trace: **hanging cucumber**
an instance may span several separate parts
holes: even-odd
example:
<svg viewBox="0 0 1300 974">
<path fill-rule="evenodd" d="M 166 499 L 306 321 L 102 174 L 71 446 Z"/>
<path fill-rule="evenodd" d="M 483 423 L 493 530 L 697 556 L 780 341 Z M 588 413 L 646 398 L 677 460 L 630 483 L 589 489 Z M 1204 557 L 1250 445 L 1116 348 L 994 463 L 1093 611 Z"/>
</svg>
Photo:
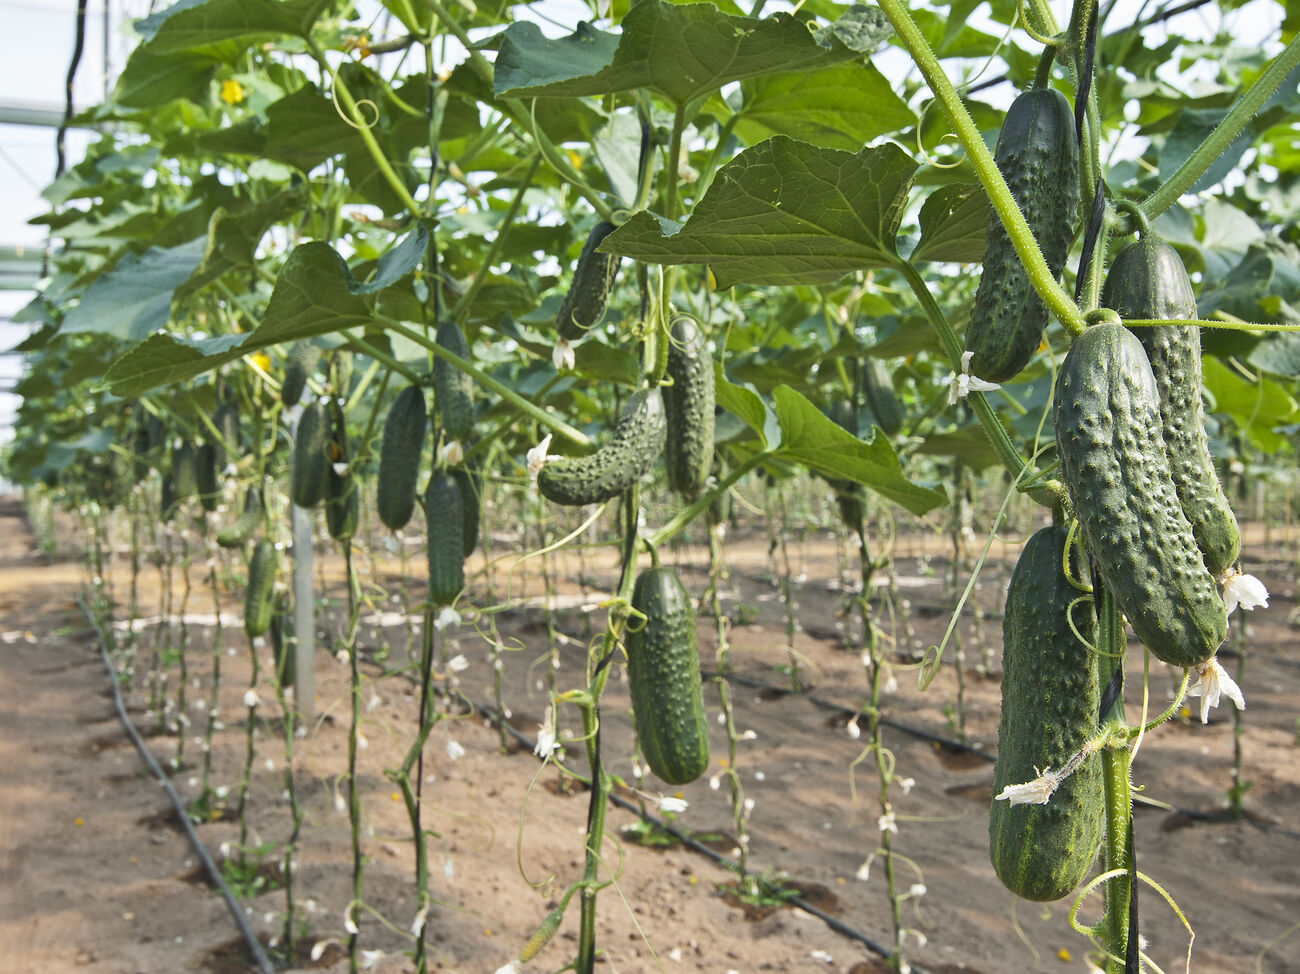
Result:
<svg viewBox="0 0 1300 974">
<path fill-rule="evenodd" d="M 380 519 L 391 530 L 399 530 L 409 522 L 414 509 L 421 454 L 427 427 L 427 413 L 424 392 L 420 387 L 412 385 L 405 388 L 394 398 L 386 418 L 381 441 L 377 489 L 377 508 Z"/>
<path fill-rule="evenodd" d="M 426 489 L 425 508 L 427 531 L 427 554 L 430 598 L 437 607 L 454 603 L 465 584 L 464 569 L 464 530 L 461 492 L 454 478 L 445 473 L 434 473 Z"/>
<path fill-rule="evenodd" d="M 315 401 L 305 407 L 299 419 L 291 462 L 290 485 L 290 498 L 298 507 L 313 508 L 324 498 L 327 489 L 330 460 L 328 453 L 331 420 L 327 405 L 321 401 Z"/>
<path fill-rule="evenodd" d="M 640 390 L 632 394 L 619 421 L 604 444 L 594 453 L 586 457 L 549 460 L 539 473 L 538 487 L 542 494 L 553 502 L 566 505 L 581 505 L 605 501 L 622 493 L 640 480 L 649 470 L 664 449 L 666 425 L 662 395 L 658 388 Z"/>
<path fill-rule="evenodd" d="M 597 322 L 603 313 L 621 263 L 621 257 L 599 252 L 595 249 L 615 228 L 611 222 L 601 220 L 592 228 L 579 255 L 572 280 L 556 317 L 556 326 L 559 337 L 571 342 L 581 338 L 589 328 Z"/>
<path fill-rule="evenodd" d="M 715 383 L 714 368 L 702 328 L 691 318 L 680 314 L 673 319 L 668 348 L 666 373 L 672 381 L 663 390 L 666 427 L 665 462 L 669 487 L 689 497 L 694 498 L 707 482 L 714 455 L 715 403 Z"/>
<path fill-rule="evenodd" d="M 439 357 L 434 362 L 435 402 L 440 412 L 443 427 L 451 439 L 466 442 L 470 438 L 474 420 L 473 397 L 473 379 L 468 375 Z M 465 360 L 469 360 L 470 350 L 463 332 L 454 322 L 445 322 L 437 328 L 436 341 L 439 346 Z"/>
</svg>

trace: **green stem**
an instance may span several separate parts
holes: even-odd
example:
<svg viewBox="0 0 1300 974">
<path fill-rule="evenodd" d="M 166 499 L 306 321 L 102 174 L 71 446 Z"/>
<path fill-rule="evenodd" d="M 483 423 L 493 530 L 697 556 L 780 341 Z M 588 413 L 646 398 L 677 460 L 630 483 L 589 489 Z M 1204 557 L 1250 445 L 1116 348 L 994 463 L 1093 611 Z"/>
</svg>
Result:
<svg viewBox="0 0 1300 974">
<path fill-rule="evenodd" d="M 343 540 L 347 585 L 349 624 L 345 648 L 350 662 L 350 718 L 347 753 L 348 761 L 348 805 L 352 858 L 352 899 L 347 908 L 347 917 L 355 924 L 359 914 L 359 906 L 362 901 L 364 861 L 361 850 L 361 809 L 357 775 L 357 761 L 358 739 L 361 716 L 361 680 L 357 647 L 355 643 L 355 621 L 360 613 L 355 597 L 356 568 L 353 557 L 351 539 Z M 358 973 L 359 933 L 350 933 L 347 943 L 350 974 Z"/>
<path fill-rule="evenodd" d="M 684 125 L 684 105 L 678 104 L 675 111 L 668 152 L 667 168 L 665 174 L 665 215 L 670 219 L 676 219 L 678 203 L 680 158 Z"/>
<path fill-rule="evenodd" d="M 1175 203 L 1228 147 L 1235 138 L 1249 123 L 1284 79 L 1300 64 L 1300 35 L 1297 35 L 1236 102 L 1223 120 L 1170 178 L 1142 202 L 1141 206 L 1148 219 L 1152 220 Z"/>
<path fill-rule="evenodd" d="M 907 9 L 904 0 L 880 0 L 880 6 L 917 65 L 953 128 L 1008 234 L 1034 288 L 1071 334 L 1081 333 L 1085 326 L 1083 316 L 1070 297 L 1060 286 L 1046 264 L 1035 238 L 973 120 L 952 83 Z"/>
<path fill-rule="evenodd" d="M 579 446 L 588 447 L 593 444 L 590 438 L 522 396 L 517 392 L 488 375 L 467 361 L 439 345 L 432 339 L 400 322 L 388 318 L 385 322 L 385 327 L 402 335 L 474 378 L 476 382 L 493 392 L 544 426 L 558 433 Z"/>
<path fill-rule="evenodd" d="M 657 531 L 649 540 L 651 547 L 658 547 L 672 537 L 699 514 L 707 509 L 713 502 L 747 473 L 772 456 L 774 451 L 765 451 L 754 454 L 730 470 L 725 478 L 710 490 L 704 492 L 686 508 L 680 511 Z"/>
<path fill-rule="evenodd" d="M 1125 870 L 1126 875 L 1113 878 L 1106 884 L 1104 894 L 1106 909 L 1102 924 L 1103 945 L 1111 955 L 1122 959 L 1126 956 L 1130 887 L 1128 876 L 1131 815 L 1130 749 L 1123 747 L 1107 747 L 1102 752 L 1105 816 L 1104 870 Z M 1103 588 L 1101 595 L 1101 610 L 1098 660 L 1099 682 L 1104 687 L 1108 685 L 1116 672 L 1123 673 L 1126 645 L 1124 623 L 1111 593 Z M 1103 724 L 1123 720 L 1123 687 L 1110 714 L 1099 715 Z M 1108 958 L 1106 969 L 1109 974 L 1116 974 L 1120 969 Z"/>
</svg>

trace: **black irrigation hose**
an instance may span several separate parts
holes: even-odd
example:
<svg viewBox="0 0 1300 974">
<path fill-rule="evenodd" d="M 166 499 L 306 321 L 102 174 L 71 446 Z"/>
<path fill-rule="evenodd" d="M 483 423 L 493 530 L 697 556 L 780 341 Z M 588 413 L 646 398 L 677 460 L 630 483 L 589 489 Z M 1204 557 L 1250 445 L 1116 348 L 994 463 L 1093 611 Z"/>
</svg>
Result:
<svg viewBox="0 0 1300 974">
<path fill-rule="evenodd" d="M 119 719 L 135 747 L 166 793 L 194 851 L 199 858 L 210 880 L 220 893 L 261 974 L 275 974 L 275 969 L 248 923 L 244 912 L 196 832 L 190 820 L 183 801 L 135 728 L 126 710 L 120 691 L 118 675 L 108 655 L 106 634 L 82 595 L 78 594 L 77 603 L 96 632 L 101 658 L 109 676 L 115 706 Z"/>
</svg>

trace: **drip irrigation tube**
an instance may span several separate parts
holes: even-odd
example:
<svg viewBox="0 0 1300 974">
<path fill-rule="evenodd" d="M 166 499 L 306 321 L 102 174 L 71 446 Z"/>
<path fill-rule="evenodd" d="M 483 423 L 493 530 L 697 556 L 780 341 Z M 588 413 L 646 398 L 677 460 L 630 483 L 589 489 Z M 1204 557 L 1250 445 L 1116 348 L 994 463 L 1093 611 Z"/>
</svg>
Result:
<svg viewBox="0 0 1300 974">
<path fill-rule="evenodd" d="M 244 913 L 217 866 L 208 853 L 189 819 L 184 803 L 138 733 L 127 712 L 120 691 L 118 675 L 109 657 L 105 632 L 82 595 L 78 594 L 77 603 L 96 632 L 101 658 L 109 677 L 114 703 L 119 719 L 135 747 L 164 790 L 174 807 L 175 813 L 185 832 L 192 848 L 200 860 L 210 880 L 220 893 L 261 974 L 275 974 L 275 969 L 248 923 Z"/>
</svg>

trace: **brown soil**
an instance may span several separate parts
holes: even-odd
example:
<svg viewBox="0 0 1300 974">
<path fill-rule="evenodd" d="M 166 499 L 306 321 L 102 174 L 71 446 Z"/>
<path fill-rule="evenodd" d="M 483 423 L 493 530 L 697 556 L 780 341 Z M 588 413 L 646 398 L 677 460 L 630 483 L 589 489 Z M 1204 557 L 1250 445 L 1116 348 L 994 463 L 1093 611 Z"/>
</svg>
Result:
<svg viewBox="0 0 1300 974">
<path fill-rule="evenodd" d="M 162 790 L 147 771 L 118 723 L 93 632 L 74 600 L 86 578 L 78 562 L 40 555 L 17 500 L 0 504 L 0 967 L 16 974 L 234 974 L 251 970 L 225 906 L 203 873 Z M 1208 725 L 1177 719 L 1146 738 L 1134 770 L 1144 801 L 1135 815 L 1137 865 L 1175 900 L 1196 932 L 1191 968 L 1197 972 L 1296 971 L 1295 908 L 1300 899 L 1300 761 L 1296 760 L 1300 656 L 1288 619 L 1296 607 L 1294 543 L 1254 528 L 1246 540 L 1248 566 L 1273 592 L 1272 607 L 1251 617 L 1242 735 L 1246 819 L 1222 816 L 1234 750 L 1231 710 L 1216 710 Z M 736 726 L 757 736 L 739 745 L 737 768 L 751 809 L 750 866 L 799 893 L 799 900 L 879 945 L 891 942 L 884 862 L 877 858 L 864 882 L 856 876 L 879 840 L 876 765 L 835 707 L 858 707 L 867 686 L 857 654 L 842 649 L 836 544 L 822 535 L 790 545 L 802 631 L 794 639 L 810 693 L 789 693 L 782 603 L 769 579 L 765 537 L 729 539 L 725 608 L 741 621 L 732 628 Z M 430 836 L 429 969 L 490 974 L 509 961 L 581 871 L 587 790 L 566 780 L 453 698 L 439 697 L 439 720 L 425 749 L 424 822 Z M 992 764 L 977 754 L 889 727 L 884 739 L 911 791 L 893 790 L 897 888 L 926 887 L 902 904 L 907 957 L 929 972 L 1084 971 L 1089 942 L 1069 929 L 1069 903 L 1018 902 L 996 879 L 985 854 Z M 606 972 L 886 971 L 869 948 L 799 907 L 750 904 L 737 896 L 733 874 L 681 844 L 638 844 L 629 810 L 611 808 L 604 851 L 618 884 L 601 892 L 596 934 Z M 416 911 L 409 820 L 386 770 L 399 766 L 416 724 L 416 701 L 406 662 L 407 626 L 361 625 L 363 737 L 358 776 L 366 857 L 360 939 L 377 972 L 411 971 L 409 930 Z M 297 969 L 346 971 L 346 954 L 336 942 L 309 965 L 304 954 L 321 941 L 346 942 L 342 915 L 352 895 L 348 815 L 335 810 L 346 764 L 349 668 L 322 649 L 317 662 L 316 724 L 299 744 L 294 776 L 305 813 L 294 882 L 303 920 Z M 900 589 L 911 605 L 916 642 L 898 631 L 898 689 L 885 700 L 887 719 L 940 738 L 952 738 L 957 685 L 950 666 L 922 694 L 905 659 L 941 637 L 947 622 L 942 539 L 917 537 L 896 553 Z M 244 758 L 250 656 L 235 590 L 227 594 L 213 784 L 229 789 L 224 805 L 198 831 L 214 858 L 239 839 L 233 805 Z M 539 579 L 520 571 L 510 593 L 522 602 L 496 616 L 506 655 L 502 686 L 511 726 L 532 738 L 546 709 L 547 633 Z M 248 815 L 250 844 L 270 849 L 257 874 L 268 887 L 279 886 L 278 856 L 289 829 L 282 738 L 272 688 L 263 678 Z M 612 581 L 613 556 L 603 552 L 559 563 L 560 691 L 582 685 L 586 642 L 605 622 L 598 604 Z M 997 615 L 1010 552 L 997 547 L 979 589 L 986 647 L 966 625 L 965 732 L 986 753 L 996 745 L 998 682 L 973 669 L 985 650 L 997 669 Z M 725 782 L 714 791 L 706 778 L 678 790 L 645 781 L 649 794 L 680 791 L 691 805 L 674 823 L 710 848 L 733 855 L 736 832 Z M 187 622 L 188 701 L 207 699 L 212 661 L 213 611 L 202 558 L 195 559 Z M 1184 969 L 1188 933 L 1154 889 L 1141 888 L 1141 921 L 1151 957 L 1167 972 Z M 468 702 L 492 703 L 489 645 L 468 625 L 447 633 L 444 659 L 464 652 L 470 666 L 439 681 Z M 602 746 L 609 767 L 632 782 L 633 747 L 623 669 L 615 666 L 602 705 Z M 188 704 L 184 764 L 171 778 L 186 800 L 196 796 L 204 711 Z M 245 900 L 247 916 L 267 943 L 282 932 L 285 891 L 270 887 Z M 558 934 L 525 971 L 554 971 L 573 958 L 579 913 L 575 897 Z M 368 595 L 393 597 L 400 589 L 398 565 L 361 560 Z M 693 591 L 703 590 L 705 553 L 690 547 L 669 553 Z M 323 642 L 338 630 L 341 590 L 333 562 Z M 158 632 L 153 624 L 139 630 L 136 673 L 144 681 Z M 158 575 L 149 567 L 142 575 L 141 615 L 157 615 Z M 133 721 L 152 733 L 145 686 L 126 694 Z M 109 576 L 123 619 L 130 566 L 119 556 Z M 1164 708 L 1172 676 L 1152 663 L 1151 709 Z M 177 753 L 175 734 L 149 734 L 149 748 L 165 767 Z M 701 617 L 701 655 L 710 670 L 715 642 L 711 621 Z M 1142 686 L 1142 653 L 1131 652 L 1130 687 Z M 714 723 L 714 771 L 726 749 L 723 729 Z M 581 745 L 569 745 L 570 767 L 586 772 Z M 576 711 L 564 708 L 560 731 L 576 734 Z M 718 714 L 718 689 L 708 681 L 705 705 Z M 392 648 L 385 667 L 375 655 L 384 641 Z M 1096 898 L 1084 905 L 1084 921 L 1096 919 Z M 260 647 L 262 674 L 269 672 L 270 650 Z M 507 561 L 494 582 L 501 602 Z"/>
</svg>

